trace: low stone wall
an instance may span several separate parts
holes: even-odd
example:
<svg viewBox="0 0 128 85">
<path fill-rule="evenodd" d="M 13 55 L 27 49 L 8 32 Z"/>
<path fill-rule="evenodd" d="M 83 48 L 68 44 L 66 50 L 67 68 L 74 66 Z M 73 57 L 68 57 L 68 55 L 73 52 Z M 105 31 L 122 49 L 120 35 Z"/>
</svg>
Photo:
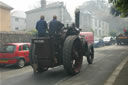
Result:
<svg viewBox="0 0 128 85">
<path fill-rule="evenodd" d="M 1 49 L 3 45 L 7 43 L 11 43 L 24 42 L 31 42 L 31 39 L 35 37 L 31 34 L 23 33 L 18 32 L 20 33 L 16 32 L 0 32 L 0 47 Z"/>
</svg>

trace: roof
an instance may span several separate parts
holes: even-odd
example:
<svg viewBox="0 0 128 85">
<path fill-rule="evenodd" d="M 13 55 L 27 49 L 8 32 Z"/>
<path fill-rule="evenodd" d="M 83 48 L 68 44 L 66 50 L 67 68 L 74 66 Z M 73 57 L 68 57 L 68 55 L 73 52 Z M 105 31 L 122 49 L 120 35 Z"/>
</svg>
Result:
<svg viewBox="0 0 128 85">
<path fill-rule="evenodd" d="M 12 7 L 0 1 L 0 6 L 1 8 L 5 8 L 10 10 L 14 9 Z"/>
<path fill-rule="evenodd" d="M 55 2 L 50 4 L 49 4 L 45 7 L 49 8 L 50 7 L 61 6 L 65 4 L 62 2 Z"/>
<path fill-rule="evenodd" d="M 93 32 L 80 32 L 80 35 L 93 35 Z"/>
<path fill-rule="evenodd" d="M 25 13 L 22 11 L 15 11 L 11 13 L 12 16 L 22 18 L 26 18 L 26 13 Z"/>
<path fill-rule="evenodd" d="M 56 8 L 62 6 L 64 6 L 63 2 L 53 2 L 55 3 L 48 4 L 45 8 L 41 8 L 41 7 L 27 11 L 25 12 L 27 13 L 38 12 L 39 11 L 51 9 Z"/>
<path fill-rule="evenodd" d="M 30 46 L 30 43 L 8 43 L 5 45 L 20 45 L 29 44 Z"/>
</svg>

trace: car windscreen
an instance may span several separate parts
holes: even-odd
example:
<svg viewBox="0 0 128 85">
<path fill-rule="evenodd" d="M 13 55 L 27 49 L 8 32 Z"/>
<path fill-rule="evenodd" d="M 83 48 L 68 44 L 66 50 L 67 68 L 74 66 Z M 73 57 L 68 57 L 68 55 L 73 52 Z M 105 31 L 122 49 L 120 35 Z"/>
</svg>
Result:
<svg viewBox="0 0 128 85">
<path fill-rule="evenodd" d="M 4 45 L 2 48 L 1 52 L 6 53 L 13 53 L 16 48 L 16 46 L 14 45 Z"/>
</svg>

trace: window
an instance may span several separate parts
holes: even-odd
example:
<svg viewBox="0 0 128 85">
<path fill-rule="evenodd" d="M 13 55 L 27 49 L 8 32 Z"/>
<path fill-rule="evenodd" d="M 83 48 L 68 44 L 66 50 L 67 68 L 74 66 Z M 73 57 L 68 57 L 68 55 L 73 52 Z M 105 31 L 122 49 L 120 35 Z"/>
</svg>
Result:
<svg viewBox="0 0 128 85">
<path fill-rule="evenodd" d="M 19 30 L 19 27 L 15 27 L 15 30 Z"/>
<path fill-rule="evenodd" d="M 103 30 L 104 28 L 104 22 L 102 24 L 103 26 Z"/>
<path fill-rule="evenodd" d="M 97 20 L 95 18 L 95 26 L 97 26 Z"/>
<path fill-rule="evenodd" d="M 15 21 L 18 22 L 19 20 L 19 18 L 15 18 Z"/>
<path fill-rule="evenodd" d="M 8 53 L 13 53 L 16 47 L 15 45 L 5 45 L 3 48 L 3 52 Z"/>
<path fill-rule="evenodd" d="M 99 30 L 99 36 L 101 36 L 101 30 Z"/>
<path fill-rule="evenodd" d="M 101 27 L 101 21 L 99 19 L 99 27 Z"/>
<path fill-rule="evenodd" d="M 27 45 L 23 45 L 23 50 L 29 50 L 29 46 Z"/>
<path fill-rule="evenodd" d="M 19 47 L 19 51 L 23 50 L 22 49 L 20 45 Z"/>
<path fill-rule="evenodd" d="M 26 23 L 26 19 L 25 18 L 24 23 Z"/>
<path fill-rule="evenodd" d="M 97 29 L 95 29 L 95 33 L 97 36 Z"/>
</svg>

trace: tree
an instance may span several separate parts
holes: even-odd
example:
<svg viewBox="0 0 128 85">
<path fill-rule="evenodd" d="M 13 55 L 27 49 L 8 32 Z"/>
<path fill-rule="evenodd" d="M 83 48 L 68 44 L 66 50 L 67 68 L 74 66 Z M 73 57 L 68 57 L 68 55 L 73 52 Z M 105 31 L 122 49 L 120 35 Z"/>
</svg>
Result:
<svg viewBox="0 0 128 85">
<path fill-rule="evenodd" d="M 116 16 L 122 15 L 120 16 L 124 17 L 127 17 L 128 15 L 128 0 L 109 0 L 109 2 L 113 4 L 111 8 L 111 13 Z"/>
</svg>

